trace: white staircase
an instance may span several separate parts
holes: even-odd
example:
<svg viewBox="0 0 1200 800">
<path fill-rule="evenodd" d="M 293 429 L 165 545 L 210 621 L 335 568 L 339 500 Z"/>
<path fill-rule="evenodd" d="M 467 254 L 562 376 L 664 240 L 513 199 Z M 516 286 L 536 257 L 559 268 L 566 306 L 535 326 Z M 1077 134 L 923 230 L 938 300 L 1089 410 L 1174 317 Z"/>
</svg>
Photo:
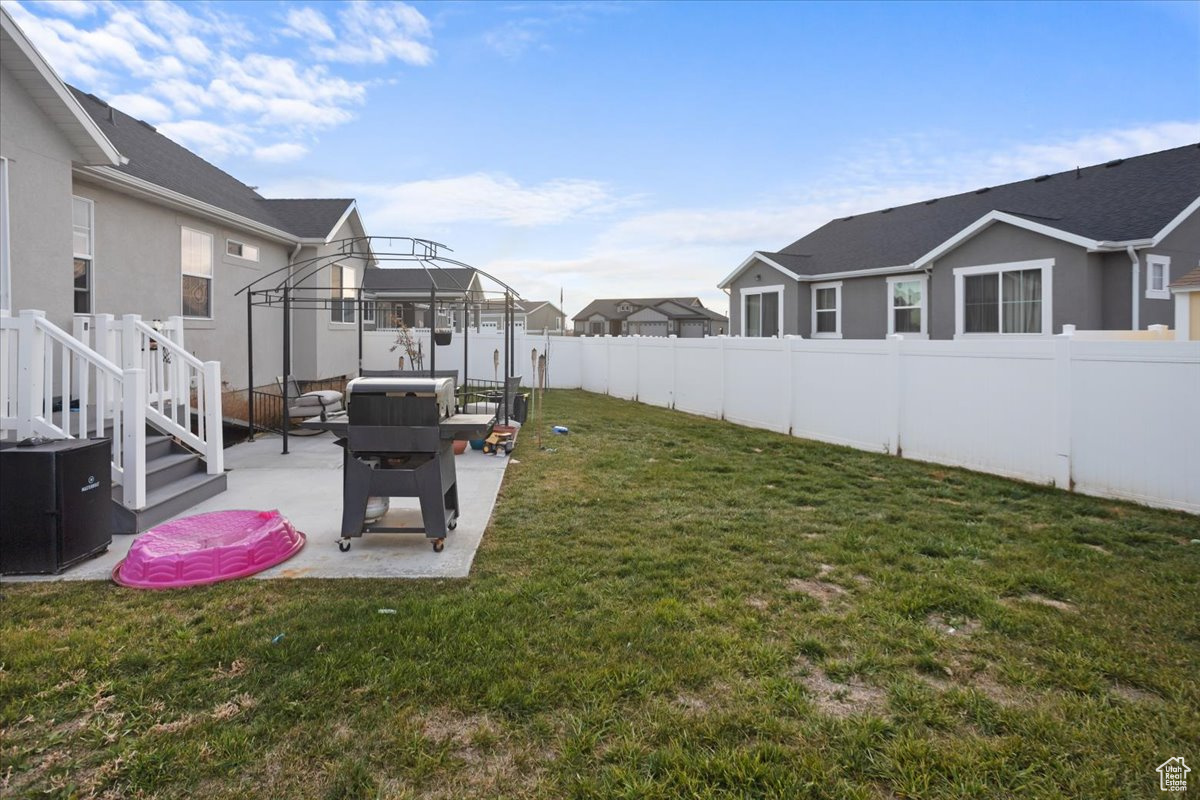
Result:
<svg viewBox="0 0 1200 800">
<path fill-rule="evenodd" d="M 111 437 L 115 533 L 131 533 L 144 530 L 224 490 L 220 362 L 202 362 L 184 348 L 182 318 L 172 317 L 159 331 L 143 322 L 138 315 L 75 315 L 73 335 L 50 323 L 42 311 L 22 310 L 17 317 L 0 316 L 0 438 L 10 440 L 39 435 L 52 439 Z"/>
</svg>

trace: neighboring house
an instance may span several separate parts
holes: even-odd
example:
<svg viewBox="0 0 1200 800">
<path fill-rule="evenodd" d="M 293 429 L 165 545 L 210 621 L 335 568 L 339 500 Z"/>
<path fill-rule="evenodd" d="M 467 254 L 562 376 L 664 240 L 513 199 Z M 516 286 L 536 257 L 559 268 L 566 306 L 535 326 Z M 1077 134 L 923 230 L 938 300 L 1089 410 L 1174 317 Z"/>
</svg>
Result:
<svg viewBox="0 0 1200 800">
<path fill-rule="evenodd" d="M 726 333 L 728 329 L 728 318 L 705 307 L 697 296 L 671 298 L 626 298 L 594 300 L 573 317 L 575 335 L 609 335 L 678 336 L 682 338 L 697 338 Z"/>
<path fill-rule="evenodd" d="M 1168 285 L 1174 297 L 1175 309 L 1175 339 L 1180 340 L 1200 341 L 1200 266 Z"/>
<path fill-rule="evenodd" d="M 475 321 L 478 330 L 495 332 L 504 330 L 506 313 L 508 313 L 506 300 L 493 298 L 483 301 L 475 305 L 477 314 Z M 526 331 L 526 323 L 528 302 L 518 299 L 513 299 L 511 311 L 513 327 L 517 331 Z"/>
<path fill-rule="evenodd" d="M 731 332 L 745 336 L 793 334 L 817 338 L 881 338 L 897 332 L 907 337 L 944 339 L 985 336 L 1042 336 L 1060 332 L 1065 323 L 1089 330 L 1145 329 L 1150 324 L 1176 324 L 1176 310 L 1169 288 L 1173 277 L 1189 271 L 1200 258 L 1200 144 L 1170 150 L 834 220 L 777 252 L 756 251 L 719 284 L 730 294 Z"/>
<path fill-rule="evenodd" d="M 566 316 L 563 311 L 549 301 L 531 300 L 522 300 L 521 304 L 525 310 L 525 330 L 529 333 L 539 333 L 560 334 L 564 333 Z"/>
<path fill-rule="evenodd" d="M 5 310 L 42 309 L 58 327 L 71 331 L 75 314 L 139 314 L 148 320 L 183 316 L 186 347 L 203 360 L 221 361 L 223 381 L 232 389 L 247 386 L 247 299 L 234 293 L 256 278 L 335 250 L 333 240 L 365 235 L 354 200 L 271 200 L 134 118 L 87 93 L 65 86 L 5 11 L 0 49 L 0 153 L 5 199 L 3 281 Z M 357 365 L 355 327 L 342 313 L 310 306 L 293 309 L 293 373 L 301 380 L 353 374 Z M 254 339 L 257 384 L 269 384 L 282 368 L 282 310 L 256 308 Z M 326 268 L 305 282 L 330 295 L 329 286 L 356 287 L 370 264 L 370 255 L 361 248 L 335 268 Z"/>
<path fill-rule="evenodd" d="M 436 327 L 451 327 L 461 331 L 464 301 L 476 308 L 482 303 L 483 291 L 478 271 L 472 268 L 452 267 L 431 267 L 425 268 L 381 268 L 368 271 L 363 287 L 364 296 L 374 301 L 374 325 L 382 329 L 398 328 L 402 324 L 411 328 L 428 328 L 430 324 L 429 306 L 433 290 L 438 308 Z"/>
</svg>

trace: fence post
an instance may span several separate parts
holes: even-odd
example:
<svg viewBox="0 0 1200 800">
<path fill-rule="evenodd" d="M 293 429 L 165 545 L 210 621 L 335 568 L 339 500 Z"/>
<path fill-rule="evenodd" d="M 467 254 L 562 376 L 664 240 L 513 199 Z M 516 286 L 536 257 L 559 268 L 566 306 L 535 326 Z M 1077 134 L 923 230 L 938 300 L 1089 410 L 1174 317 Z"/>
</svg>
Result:
<svg viewBox="0 0 1200 800">
<path fill-rule="evenodd" d="M 903 456 L 903 451 L 900 437 L 903 410 L 902 393 L 902 350 L 904 338 L 902 334 L 892 334 L 888 337 L 888 357 L 889 367 L 887 381 L 889 385 L 891 400 L 891 409 L 888 417 L 890 441 L 888 445 L 888 450 L 892 455 Z"/>
<path fill-rule="evenodd" d="M 1073 490 L 1071 434 L 1072 421 L 1071 417 L 1072 395 L 1071 366 L 1071 347 L 1075 326 L 1071 325 L 1064 325 L 1064 332 L 1053 337 L 1054 351 L 1054 394 L 1053 398 L 1054 420 L 1054 465 L 1053 469 L 1054 485 L 1060 488 Z"/>
<path fill-rule="evenodd" d="M 673 334 L 669 336 L 671 365 L 669 398 L 668 408 L 675 409 L 678 363 L 677 342 L 678 336 Z"/>
<path fill-rule="evenodd" d="M 719 377 L 719 386 L 718 405 L 716 418 L 724 421 L 726 403 L 725 398 L 727 378 L 726 375 L 726 336 L 722 335 L 718 337 Z"/>
<path fill-rule="evenodd" d="M 18 327 L 17 433 L 18 439 L 25 439 L 35 434 L 33 422 L 38 404 L 42 402 L 44 374 L 45 334 L 37 325 L 37 320 L 45 317 L 45 312 L 37 310 L 21 310 L 19 314 Z"/>
<path fill-rule="evenodd" d="M 781 338 L 783 356 L 785 360 L 784 373 L 787 383 L 786 397 L 788 406 L 785 415 L 785 432 L 791 437 L 795 426 L 795 415 L 796 397 L 795 392 L 794 347 L 793 340 L 803 338 L 792 334 L 784 334 Z"/>
<path fill-rule="evenodd" d="M 144 369 L 133 368 L 124 370 L 122 406 L 123 420 L 122 431 L 123 445 L 122 450 L 123 462 L 123 505 L 130 509 L 142 509 L 146 503 L 146 431 L 144 394 L 146 389 L 146 377 Z M 132 328 L 127 324 L 127 331 Z"/>
<path fill-rule="evenodd" d="M 205 432 L 207 473 L 211 475 L 221 474 L 223 470 L 223 420 L 220 369 L 220 361 L 209 361 L 204 363 L 204 405 L 206 417 L 204 428 Z"/>
</svg>

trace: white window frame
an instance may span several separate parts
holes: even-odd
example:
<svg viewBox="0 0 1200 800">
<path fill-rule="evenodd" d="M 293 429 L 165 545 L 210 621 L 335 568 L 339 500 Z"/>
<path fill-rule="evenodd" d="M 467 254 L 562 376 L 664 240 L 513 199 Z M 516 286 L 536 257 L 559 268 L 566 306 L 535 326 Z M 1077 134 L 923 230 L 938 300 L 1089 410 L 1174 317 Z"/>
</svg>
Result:
<svg viewBox="0 0 1200 800">
<path fill-rule="evenodd" d="M 95 206 L 94 201 L 88 198 L 72 195 L 72 206 L 77 201 L 86 204 L 88 211 L 88 253 L 84 254 L 74 251 L 74 236 L 72 236 L 73 250 L 72 270 L 74 259 L 82 259 L 87 261 L 88 291 L 87 289 L 88 306 L 87 310 L 82 312 L 74 311 L 74 304 L 75 294 L 79 291 L 74 288 L 74 282 L 72 278 L 72 307 L 73 313 L 91 314 L 94 310 L 95 302 Z M 72 229 L 74 234 L 74 207 L 72 207 Z"/>
<path fill-rule="evenodd" d="M 1170 257 L 1161 255 L 1146 255 L 1147 271 L 1145 297 L 1149 299 L 1158 299 L 1171 300 L 1171 293 L 1168 287 L 1170 282 Z M 1153 289 L 1153 279 L 1155 267 L 1162 267 L 1162 288 L 1158 290 Z"/>
<path fill-rule="evenodd" d="M 258 263 L 260 259 L 260 251 L 257 246 L 248 244 L 239 240 L 228 238 L 226 240 L 226 255 L 240 260 Z M 234 246 L 241 249 L 240 253 L 231 252 Z"/>
<path fill-rule="evenodd" d="M 368 324 L 375 325 L 376 321 L 376 301 L 373 299 L 368 300 L 364 298 L 362 305 L 363 324 Z"/>
<path fill-rule="evenodd" d="M 843 338 L 842 331 L 842 281 L 814 283 L 810 286 L 811 303 L 811 338 L 839 339 Z M 817 297 L 819 289 L 835 289 L 835 332 L 817 332 Z M 825 309 L 826 314 L 829 309 Z"/>
<path fill-rule="evenodd" d="M 11 278 L 11 266 L 9 200 L 9 158 L 0 157 L 0 311 L 11 314 L 13 308 Z"/>
<path fill-rule="evenodd" d="M 330 279 L 331 289 L 330 324 L 337 326 L 352 326 L 357 325 L 357 302 L 352 303 L 350 307 L 351 311 L 350 320 L 346 320 L 346 307 L 339 302 L 348 299 L 357 300 L 357 286 L 354 285 L 358 271 L 355 266 L 337 263 L 330 266 L 331 272 Z M 333 289 L 333 275 L 335 270 L 339 271 L 340 283 L 340 289 Z M 352 276 L 351 283 L 350 295 L 346 295 L 346 277 L 347 271 Z M 342 318 L 337 320 L 334 315 L 338 311 Z M 340 294 L 333 293 L 340 290 Z"/>
<path fill-rule="evenodd" d="M 772 293 L 778 293 L 777 314 L 777 336 L 772 338 L 779 338 L 785 334 L 783 322 L 784 318 L 784 307 L 785 285 L 775 285 L 747 288 L 741 290 L 741 336 L 747 337 L 747 321 L 748 317 L 747 310 L 747 299 L 751 296 Z M 760 315 L 761 313 L 761 298 L 760 300 Z"/>
<path fill-rule="evenodd" d="M 1040 338 L 1053 335 L 1053 275 L 1054 259 L 1038 259 L 1026 261 L 962 267 L 953 269 L 955 288 L 955 338 Z M 1024 271 L 1038 269 L 1042 270 L 1042 289 L 1041 308 L 1042 312 L 1041 333 L 1003 333 L 1003 315 L 1000 316 L 1000 331 L 993 333 L 965 333 L 964 294 L 964 278 L 968 276 L 987 274 L 999 274 L 1010 271 Z M 1003 280 L 999 278 L 1000 286 L 997 303 L 1003 308 Z"/>
<path fill-rule="evenodd" d="M 210 233 L 185 226 L 181 226 L 181 236 L 180 240 L 181 250 L 180 314 L 186 319 L 197 320 L 212 320 L 215 301 L 215 285 L 216 261 L 213 251 L 216 237 Z M 182 240 L 184 230 L 207 237 L 209 241 L 210 275 L 204 275 L 183 271 Z M 209 280 L 209 316 L 194 316 L 184 314 L 183 303 L 182 278 L 185 275 Z"/>
<path fill-rule="evenodd" d="M 894 304 L 894 285 L 899 283 L 920 282 L 921 301 L 919 306 L 920 312 L 920 331 L 916 333 L 912 332 L 901 332 L 901 335 L 910 338 L 928 338 L 928 311 L 929 307 L 928 294 L 929 276 L 925 273 L 891 276 L 887 278 L 887 330 L 889 336 L 896 334 L 894 313 L 897 308 Z M 910 306 L 904 306 L 899 308 L 913 308 Z"/>
</svg>

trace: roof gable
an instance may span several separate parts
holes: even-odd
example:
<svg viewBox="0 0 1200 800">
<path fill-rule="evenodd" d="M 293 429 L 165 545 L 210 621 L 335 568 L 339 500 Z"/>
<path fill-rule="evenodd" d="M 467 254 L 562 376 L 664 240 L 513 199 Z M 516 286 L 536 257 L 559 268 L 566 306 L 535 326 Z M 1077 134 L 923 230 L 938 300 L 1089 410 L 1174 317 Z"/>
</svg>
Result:
<svg viewBox="0 0 1200 800">
<path fill-rule="evenodd" d="M 34 102 L 60 130 L 85 164 L 116 166 L 123 162 L 122 154 L 84 110 L 69 89 L 4 8 L 0 8 L 0 48 L 3 52 L 5 68 L 30 96 Z"/>
</svg>

